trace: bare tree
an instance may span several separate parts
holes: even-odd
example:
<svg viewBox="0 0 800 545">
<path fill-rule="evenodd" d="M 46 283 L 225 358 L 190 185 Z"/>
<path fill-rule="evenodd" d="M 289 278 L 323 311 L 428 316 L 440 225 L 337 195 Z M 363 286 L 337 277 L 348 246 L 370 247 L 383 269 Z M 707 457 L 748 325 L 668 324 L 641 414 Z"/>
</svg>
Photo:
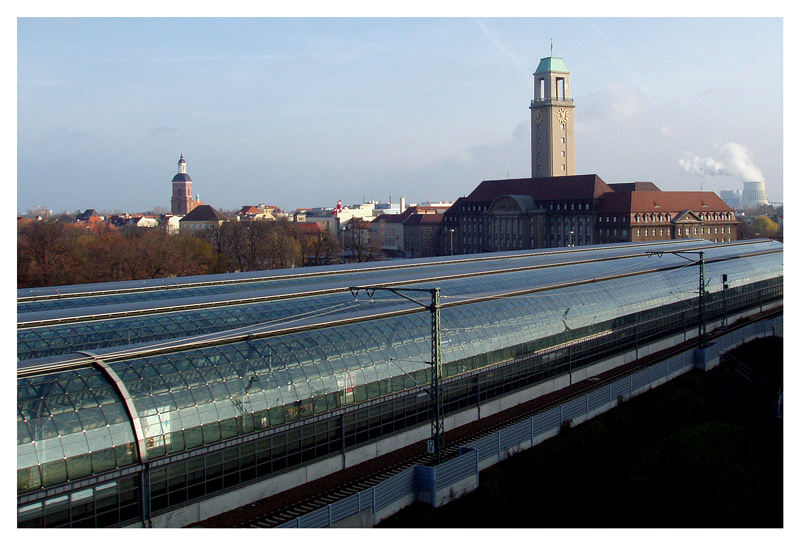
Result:
<svg viewBox="0 0 800 545">
<path fill-rule="evenodd" d="M 26 284 L 30 286 L 47 286 L 65 283 L 71 258 L 70 253 L 72 242 L 78 233 L 73 229 L 64 224 L 46 221 L 38 221 L 24 224 L 18 227 L 18 265 L 20 270 L 24 270 L 27 275 Z"/>
<path fill-rule="evenodd" d="M 383 259 L 383 255 L 381 249 L 381 242 L 373 236 L 370 240 L 369 222 L 359 218 L 353 218 L 346 223 L 344 247 L 347 253 L 358 262 L 365 262 Z"/>
</svg>

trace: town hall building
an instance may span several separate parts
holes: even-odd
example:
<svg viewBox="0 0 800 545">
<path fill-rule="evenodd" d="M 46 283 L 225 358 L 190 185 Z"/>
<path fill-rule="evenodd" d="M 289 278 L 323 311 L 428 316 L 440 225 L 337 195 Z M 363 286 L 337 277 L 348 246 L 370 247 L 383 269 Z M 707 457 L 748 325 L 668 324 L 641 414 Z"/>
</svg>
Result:
<svg viewBox="0 0 800 545">
<path fill-rule="evenodd" d="M 662 191 L 652 182 L 607 183 L 596 174 L 576 175 L 574 171 L 574 102 L 570 96 L 569 73 L 562 58 L 552 56 L 541 59 L 534 76 L 534 97 L 531 103 L 531 178 L 482 181 L 469 195 L 459 198 L 444 215 L 441 232 L 449 234 L 454 253 L 460 254 L 522 249 L 573 246 L 619 242 L 704 238 L 714 242 L 737 240 L 737 221 L 731 208 L 712 192 L 680 191 Z"/>
</svg>

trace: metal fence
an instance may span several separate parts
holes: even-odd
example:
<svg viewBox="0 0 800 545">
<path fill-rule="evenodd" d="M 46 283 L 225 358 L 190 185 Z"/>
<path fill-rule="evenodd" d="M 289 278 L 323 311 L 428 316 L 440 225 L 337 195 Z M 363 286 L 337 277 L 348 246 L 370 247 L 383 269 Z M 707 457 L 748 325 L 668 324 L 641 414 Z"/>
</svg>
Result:
<svg viewBox="0 0 800 545">
<path fill-rule="evenodd" d="M 620 401 L 639 394 L 694 368 L 694 350 L 689 350 L 598 388 L 518 423 L 476 440 L 461 448 L 458 457 L 434 467 L 414 466 L 368 489 L 282 524 L 279 528 L 315 528 L 328 527 L 367 510 L 371 510 L 374 524 L 418 499 L 438 506 L 442 491 L 452 490 L 453 485 L 473 479 L 477 487 L 479 471 L 519 451 L 523 450 L 559 433 L 563 426 L 578 424 L 617 405 Z M 751 324 L 715 339 L 715 349 L 722 354 L 756 338 L 783 334 L 783 319 L 782 315 L 775 318 Z M 451 498 L 459 494 L 451 492 Z"/>
</svg>

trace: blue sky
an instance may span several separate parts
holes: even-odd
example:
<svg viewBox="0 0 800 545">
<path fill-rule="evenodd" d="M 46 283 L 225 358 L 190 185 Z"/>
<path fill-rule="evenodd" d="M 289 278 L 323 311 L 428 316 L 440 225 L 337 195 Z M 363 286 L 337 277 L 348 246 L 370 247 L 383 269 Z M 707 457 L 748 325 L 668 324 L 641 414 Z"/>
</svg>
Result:
<svg viewBox="0 0 800 545">
<path fill-rule="evenodd" d="M 490 18 L 200 19 L 108 18 L 72 19 L 19 18 L 17 26 L 17 212 L 43 204 L 56 211 L 86 209 L 134 212 L 169 207 L 170 185 L 182 148 L 196 192 L 204 202 L 225 210 L 262 202 L 288 209 L 360 202 L 365 199 L 452 200 L 471 191 L 481 180 L 530 176 L 530 105 L 534 69 L 553 43 L 553 55 L 562 57 L 571 73 L 577 173 L 596 173 L 608 182 L 651 180 L 664 190 L 740 189 L 742 180 L 762 174 L 770 200 L 783 201 L 783 22 L 780 18 L 626 19 Z"/>
</svg>

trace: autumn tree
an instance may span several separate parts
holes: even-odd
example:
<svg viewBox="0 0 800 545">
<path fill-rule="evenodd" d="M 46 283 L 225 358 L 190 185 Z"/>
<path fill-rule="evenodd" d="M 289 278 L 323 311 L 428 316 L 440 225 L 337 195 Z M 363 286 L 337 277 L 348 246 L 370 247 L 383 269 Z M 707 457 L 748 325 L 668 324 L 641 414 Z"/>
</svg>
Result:
<svg viewBox="0 0 800 545">
<path fill-rule="evenodd" d="M 753 219 L 753 228 L 757 236 L 766 237 L 775 236 L 779 230 L 778 224 L 768 217 L 766 216 L 760 216 Z"/>
<path fill-rule="evenodd" d="M 33 221 L 18 226 L 18 272 L 24 272 L 24 278 L 18 278 L 18 284 L 23 283 L 25 287 L 40 286 L 49 286 L 67 283 L 72 259 L 71 250 L 79 232 L 70 226 L 56 222 L 42 221 Z"/>
</svg>

